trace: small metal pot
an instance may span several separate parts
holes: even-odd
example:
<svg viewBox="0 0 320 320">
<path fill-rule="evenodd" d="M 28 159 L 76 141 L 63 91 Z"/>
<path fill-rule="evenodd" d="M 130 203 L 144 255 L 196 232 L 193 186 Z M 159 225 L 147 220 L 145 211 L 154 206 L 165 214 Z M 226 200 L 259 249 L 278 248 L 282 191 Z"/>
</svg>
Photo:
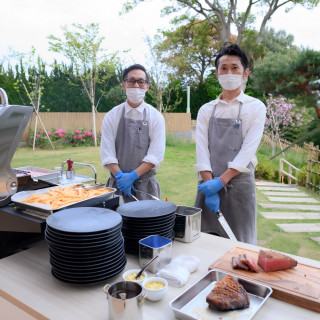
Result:
<svg viewBox="0 0 320 320">
<path fill-rule="evenodd" d="M 143 303 L 145 299 L 146 293 L 143 293 L 143 289 L 141 285 L 137 283 L 128 281 L 122 281 L 112 285 L 106 284 L 103 289 L 107 296 L 108 302 L 109 316 L 109 320 L 130 320 L 143 319 Z"/>
</svg>

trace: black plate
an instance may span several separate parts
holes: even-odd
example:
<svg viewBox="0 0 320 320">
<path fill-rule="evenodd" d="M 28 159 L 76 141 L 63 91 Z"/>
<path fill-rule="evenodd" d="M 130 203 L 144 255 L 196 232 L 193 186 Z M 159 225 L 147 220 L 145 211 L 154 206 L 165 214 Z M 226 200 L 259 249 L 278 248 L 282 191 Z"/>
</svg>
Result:
<svg viewBox="0 0 320 320">
<path fill-rule="evenodd" d="M 174 213 L 170 213 L 159 217 L 151 218 L 144 218 L 144 219 L 132 217 L 122 217 L 123 223 L 123 224 L 127 224 L 129 223 L 133 225 L 138 225 L 138 226 L 142 225 L 146 225 L 146 226 L 155 224 L 160 223 L 170 222 L 174 220 L 175 220 L 175 215 Z"/>
<path fill-rule="evenodd" d="M 71 251 L 67 251 L 67 252 L 60 250 L 60 248 L 56 248 L 50 247 L 49 248 L 50 253 L 54 256 L 58 256 L 60 259 L 64 259 L 70 261 L 78 262 L 83 261 L 88 261 L 106 259 L 113 256 L 119 252 L 122 248 L 124 245 L 124 239 L 123 241 L 118 244 L 118 245 L 113 247 L 111 250 L 107 250 L 100 252 L 87 252 L 75 253 Z"/>
<path fill-rule="evenodd" d="M 177 207 L 176 205 L 170 202 L 163 201 L 157 200 L 140 200 L 142 201 L 129 202 L 122 205 L 118 207 L 116 211 L 121 214 L 122 217 L 127 217 L 141 219 L 150 218 L 154 218 L 164 216 L 175 212 Z"/>
<path fill-rule="evenodd" d="M 155 233 L 168 230 L 172 230 L 174 227 L 174 221 L 169 224 L 151 226 L 147 228 L 141 228 L 127 227 L 123 227 L 122 229 L 122 233 L 127 234 L 129 233 L 134 234 L 139 234 L 150 233 L 155 232 Z"/>
<path fill-rule="evenodd" d="M 103 231 L 108 230 L 117 226 L 122 222 L 122 218 L 120 214 L 114 211 L 108 209 L 92 207 L 81 207 L 79 208 L 74 208 L 62 210 L 56 212 L 49 216 L 46 220 L 47 225 L 53 229 L 62 231 L 66 232 L 77 233 L 98 233 Z"/>
<path fill-rule="evenodd" d="M 122 237 L 122 233 L 120 232 L 116 233 L 111 237 L 113 238 L 102 239 L 104 240 L 90 241 L 87 240 L 83 241 L 84 240 L 78 241 L 67 241 L 58 237 L 54 236 L 53 236 L 46 231 L 45 234 L 45 238 L 49 244 L 58 245 L 56 246 L 71 248 L 77 248 L 75 249 L 82 248 L 89 248 L 103 246 L 114 243 L 117 240 Z"/>
<path fill-rule="evenodd" d="M 76 269 L 73 265 L 69 265 L 66 263 L 61 263 L 57 260 L 53 258 L 50 258 L 50 262 L 53 268 L 54 268 L 64 274 L 69 275 L 77 274 L 88 275 L 93 273 L 108 272 L 114 269 L 114 268 L 118 268 L 123 263 L 126 258 L 125 254 L 123 249 L 123 253 L 112 260 L 107 261 L 101 264 L 89 265 L 79 265 Z"/>
<path fill-rule="evenodd" d="M 52 269 L 51 272 L 54 277 L 59 280 L 67 283 L 74 284 L 95 284 L 106 281 L 107 280 L 116 277 L 125 267 L 127 262 L 125 259 L 125 263 L 118 268 L 109 273 L 102 276 L 88 277 L 89 278 L 83 277 L 79 278 L 71 277 L 67 277 Z"/>
<path fill-rule="evenodd" d="M 124 245 L 123 247 L 116 252 L 112 255 L 95 259 L 84 259 L 79 261 L 79 260 L 68 259 L 64 259 L 57 255 L 51 254 L 50 252 L 50 259 L 54 259 L 53 260 L 56 264 L 61 266 L 64 267 L 76 269 L 83 269 L 87 268 L 98 267 L 106 264 L 121 258 L 125 253 Z"/>
<path fill-rule="evenodd" d="M 122 236 L 117 239 L 111 243 L 107 243 L 103 246 L 87 247 L 81 247 L 75 248 L 77 247 L 64 246 L 58 245 L 47 240 L 46 240 L 48 244 L 50 249 L 54 250 L 56 252 L 63 253 L 66 255 L 73 256 L 77 257 L 85 255 L 90 256 L 96 256 L 100 254 L 106 254 L 112 252 L 114 252 L 118 247 L 122 245 L 123 241 L 123 237 Z"/>
<path fill-rule="evenodd" d="M 87 240 L 95 239 L 106 238 L 113 235 L 115 233 L 122 227 L 122 220 L 118 225 L 114 227 L 100 232 L 90 233 L 82 233 L 78 232 L 78 233 L 74 232 L 70 233 L 71 232 L 65 232 L 58 230 L 55 229 L 46 225 L 46 232 L 50 232 L 49 233 L 59 237 L 64 238 L 67 240 L 76 240 L 76 241 L 84 239 L 89 239 Z"/>
</svg>

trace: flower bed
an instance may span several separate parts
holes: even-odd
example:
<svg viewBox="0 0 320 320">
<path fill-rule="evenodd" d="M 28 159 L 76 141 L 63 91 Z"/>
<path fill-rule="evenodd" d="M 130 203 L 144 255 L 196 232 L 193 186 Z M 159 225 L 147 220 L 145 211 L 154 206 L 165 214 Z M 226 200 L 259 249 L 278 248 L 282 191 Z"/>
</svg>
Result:
<svg viewBox="0 0 320 320">
<path fill-rule="evenodd" d="M 84 129 L 67 130 L 63 129 L 56 129 L 58 130 L 52 129 L 54 130 L 48 130 L 47 133 L 43 130 L 38 131 L 36 134 L 36 144 L 35 142 L 36 147 L 46 149 L 51 147 L 48 137 L 48 135 L 51 141 L 54 146 L 64 146 L 68 147 L 73 146 L 71 147 L 84 146 L 94 146 L 95 142 L 95 137 L 91 131 Z M 97 138 L 97 144 L 100 145 L 101 135 L 102 134 L 98 133 Z M 33 144 L 34 136 L 33 132 L 30 139 L 29 144 Z"/>
</svg>

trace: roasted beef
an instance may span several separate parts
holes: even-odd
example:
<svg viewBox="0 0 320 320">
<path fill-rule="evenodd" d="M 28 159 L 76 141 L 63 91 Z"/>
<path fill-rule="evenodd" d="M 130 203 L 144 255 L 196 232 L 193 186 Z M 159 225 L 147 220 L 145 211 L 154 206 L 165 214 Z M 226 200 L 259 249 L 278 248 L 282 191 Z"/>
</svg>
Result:
<svg viewBox="0 0 320 320">
<path fill-rule="evenodd" d="M 208 295 L 207 294 L 206 301 L 210 307 L 220 311 L 224 311 L 231 310 L 247 308 L 249 307 L 250 303 L 249 297 L 245 289 L 231 276 L 227 275 L 226 277 L 216 284 L 216 285 Z"/>
<path fill-rule="evenodd" d="M 260 249 L 258 259 L 258 265 L 266 272 L 270 272 L 289 269 L 294 267 L 297 266 L 297 261 L 288 256 L 285 255 L 281 253 L 270 250 L 265 251 Z"/>
<path fill-rule="evenodd" d="M 235 269 L 240 269 L 249 270 L 255 272 L 259 272 L 254 260 L 249 254 L 241 254 L 237 257 L 232 257 L 232 267 Z"/>
</svg>

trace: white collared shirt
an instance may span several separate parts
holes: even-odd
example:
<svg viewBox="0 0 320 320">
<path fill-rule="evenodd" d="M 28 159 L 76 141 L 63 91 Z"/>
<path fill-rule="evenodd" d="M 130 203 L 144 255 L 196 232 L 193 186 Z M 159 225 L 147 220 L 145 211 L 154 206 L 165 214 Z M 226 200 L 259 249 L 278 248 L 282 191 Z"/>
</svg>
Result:
<svg viewBox="0 0 320 320">
<path fill-rule="evenodd" d="M 150 105 L 144 102 L 138 108 L 133 108 L 125 101 L 125 112 L 124 117 L 135 120 L 143 120 L 143 111 L 146 107 L 146 120 L 149 124 L 149 129 L 150 145 L 146 156 L 144 157 L 143 162 L 153 163 L 156 169 L 163 160 L 165 151 L 165 143 L 166 139 L 164 118 L 160 112 Z M 104 167 L 108 164 L 113 163 L 118 163 L 118 160 L 116 156 L 115 143 L 119 122 L 122 115 L 123 102 L 121 104 L 115 107 L 105 115 L 102 125 L 101 148 L 101 154 L 102 164 Z"/>
<path fill-rule="evenodd" d="M 263 134 L 266 114 L 266 107 L 261 101 L 245 94 L 241 91 L 240 95 L 230 102 L 228 103 L 219 98 L 208 103 L 202 106 L 199 110 L 197 118 L 196 135 L 196 146 L 197 162 L 194 166 L 197 172 L 204 171 L 212 171 L 208 146 L 208 130 L 210 118 L 212 115 L 214 105 L 217 104 L 214 116 L 218 118 L 237 118 L 239 111 L 239 103 L 242 102 L 242 107 L 240 115 L 240 119 L 242 120 L 242 131 L 243 143 L 239 152 L 232 162 L 228 162 L 228 168 L 232 168 L 242 172 L 248 172 L 247 166 L 251 162 L 255 167 L 258 162 L 255 154 Z"/>
</svg>

